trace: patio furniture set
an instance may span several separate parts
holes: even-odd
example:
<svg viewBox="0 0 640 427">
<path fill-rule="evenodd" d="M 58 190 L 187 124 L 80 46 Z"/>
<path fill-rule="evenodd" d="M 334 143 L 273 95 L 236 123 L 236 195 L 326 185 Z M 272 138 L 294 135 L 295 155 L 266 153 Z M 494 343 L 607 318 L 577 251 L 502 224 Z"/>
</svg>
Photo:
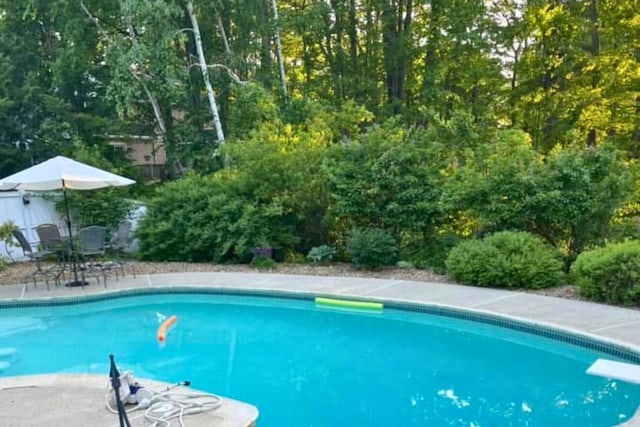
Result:
<svg viewBox="0 0 640 427">
<path fill-rule="evenodd" d="M 47 290 L 51 290 L 48 282 L 52 281 L 57 287 L 66 282 L 65 286 L 83 286 L 88 285 L 88 278 L 95 278 L 98 284 L 101 278 L 106 289 L 107 284 L 107 277 L 114 273 L 116 280 L 125 275 L 125 261 L 123 257 L 124 251 L 128 248 L 131 241 L 131 221 L 122 221 L 115 230 L 109 230 L 105 227 L 99 226 L 88 226 L 81 229 L 70 240 L 67 236 L 63 236 L 56 224 L 41 224 L 34 228 L 40 241 L 33 243 L 29 242 L 24 233 L 20 229 L 13 230 L 13 235 L 19 244 L 25 256 L 34 262 L 34 268 L 25 278 L 25 282 L 32 281 L 35 288 L 39 279 L 45 282 Z M 134 277 L 136 273 L 132 270 Z"/>
</svg>

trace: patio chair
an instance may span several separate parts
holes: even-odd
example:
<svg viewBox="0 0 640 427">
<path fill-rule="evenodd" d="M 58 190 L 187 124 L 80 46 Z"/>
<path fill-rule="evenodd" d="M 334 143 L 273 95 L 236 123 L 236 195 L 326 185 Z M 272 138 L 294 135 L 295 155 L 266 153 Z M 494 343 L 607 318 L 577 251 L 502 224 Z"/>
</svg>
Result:
<svg viewBox="0 0 640 427">
<path fill-rule="evenodd" d="M 39 238 L 41 248 L 57 255 L 59 264 L 63 264 L 67 262 L 69 257 L 69 242 L 64 239 L 61 235 L 57 224 L 41 224 L 35 227 L 36 232 Z"/>
<path fill-rule="evenodd" d="M 39 238 L 41 247 L 45 250 L 47 250 L 53 253 L 61 249 L 63 245 L 63 240 L 58 228 L 57 224 L 41 224 L 35 227 L 36 232 Z"/>
<path fill-rule="evenodd" d="M 25 256 L 36 263 L 36 269 L 27 275 L 33 280 L 34 287 L 37 287 L 37 277 L 41 275 L 44 279 L 48 290 L 50 290 L 49 285 L 49 277 L 53 276 L 53 277 L 58 285 L 59 275 L 51 269 L 42 269 L 41 260 L 45 257 L 52 254 L 52 251 L 44 250 L 35 251 L 22 232 L 15 228 L 12 232 L 14 237 L 18 242 Z"/>
<path fill-rule="evenodd" d="M 81 270 L 83 283 L 87 274 L 100 273 L 103 278 L 104 285 L 106 288 L 106 273 L 107 269 L 103 263 L 95 262 L 106 254 L 106 228 L 99 226 L 89 226 L 81 229 L 79 233 L 79 250 L 78 254 L 82 262 Z M 99 284 L 99 279 L 96 275 L 96 279 Z"/>
<path fill-rule="evenodd" d="M 112 267 L 116 274 L 116 280 L 118 280 L 118 272 L 119 270 L 124 278 L 125 272 L 125 263 L 123 256 L 124 251 L 128 249 L 132 241 L 131 237 L 132 221 L 125 220 L 120 222 L 116 230 L 112 234 L 108 247 L 108 248 L 113 255 L 114 259 Z M 132 269 L 133 276 L 135 277 L 135 271 Z"/>
<path fill-rule="evenodd" d="M 56 255 L 58 275 L 64 277 L 66 269 L 71 261 L 71 252 L 70 243 L 61 236 L 58 226 L 56 224 L 44 223 L 35 227 L 35 230 L 38 236 L 40 242 L 40 246 L 43 250 Z"/>
</svg>

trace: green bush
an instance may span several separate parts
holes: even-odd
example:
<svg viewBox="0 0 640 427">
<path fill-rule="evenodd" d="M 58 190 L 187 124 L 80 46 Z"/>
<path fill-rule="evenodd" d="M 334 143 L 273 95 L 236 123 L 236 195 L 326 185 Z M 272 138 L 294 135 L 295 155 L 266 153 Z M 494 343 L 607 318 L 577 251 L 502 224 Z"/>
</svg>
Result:
<svg viewBox="0 0 640 427">
<path fill-rule="evenodd" d="M 0 240 L 7 250 L 8 250 L 10 246 L 15 246 L 13 232 L 18 227 L 11 221 L 7 221 L 0 224 Z M 6 268 L 6 263 L 4 259 L 0 256 L 0 272 Z"/>
<path fill-rule="evenodd" d="M 473 240 L 462 242 L 451 250 L 446 261 L 448 273 L 454 279 L 464 284 L 479 286 L 515 288 L 542 288 L 554 286 L 560 284 L 563 279 L 563 265 L 558 253 L 539 238 L 525 232 L 512 232 L 506 231 L 493 234 L 482 240 Z"/>
<path fill-rule="evenodd" d="M 307 255 L 307 259 L 315 263 L 328 263 L 334 260 L 337 253 L 336 249 L 328 245 L 321 245 L 323 246 L 313 247 Z"/>
<path fill-rule="evenodd" d="M 142 259 L 156 261 L 215 262 L 250 262 L 252 258 L 252 248 L 265 246 L 267 242 L 274 252 L 293 246 L 298 242 L 297 232 L 290 219 L 278 202 L 260 203 L 253 202 L 234 191 L 231 180 L 222 180 L 215 177 L 204 177 L 189 175 L 176 181 L 166 184 L 158 190 L 154 198 L 147 203 L 147 213 L 142 219 L 136 234 L 140 241 L 140 255 Z"/>
<path fill-rule="evenodd" d="M 424 243 L 418 249 L 407 248 L 400 253 L 401 258 L 408 260 L 415 268 L 429 270 L 435 273 L 442 274 L 446 274 L 446 258 L 450 250 L 464 239 L 451 233 L 444 233 L 442 234 L 434 234 Z"/>
<path fill-rule="evenodd" d="M 258 269 L 263 270 L 267 270 L 274 269 L 278 263 L 271 258 L 266 256 L 260 255 L 255 257 L 254 257 L 250 263 L 250 265 Z"/>
<path fill-rule="evenodd" d="M 398 250 L 397 245 L 393 237 L 385 231 L 377 228 L 369 228 L 365 229 L 355 229 L 351 231 L 346 243 L 346 252 L 352 263 L 357 266 L 371 269 L 382 266 L 395 264 L 398 256 Z"/>
<path fill-rule="evenodd" d="M 623 243 L 611 244 L 601 248 L 581 253 L 571 267 L 572 277 L 580 289 L 581 295 L 593 300 L 608 303 L 628 305 L 640 305 L 640 241 L 635 240 Z"/>
<path fill-rule="evenodd" d="M 7 247 L 14 245 L 13 239 L 14 239 L 13 235 L 13 231 L 17 229 L 17 226 L 11 221 L 7 221 L 0 224 L 0 242 L 4 242 Z"/>
<path fill-rule="evenodd" d="M 569 262 L 586 247 L 597 244 L 612 236 L 611 222 L 617 210 L 633 197 L 634 172 L 622 152 L 618 151 L 609 143 L 587 150 L 570 147 L 557 148 L 546 154 L 539 153 L 532 145 L 530 136 L 519 130 L 503 130 L 496 134 L 495 142 L 469 151 L 469 155 L 445 182 L 442 204 L 453 218 L 461 214 L 468 222 L 459 224 L 478 230 L 514 230 L 527 231 L 540 236 L 555 247 L 563 248 Z"/>
<path fill-rule="evenodd" d="M 420 130 L 406 130 L 393 118 L 381 125 L 373 127 L 348 144 L 336 144 L 332 146 L 325 161 L 331 198 L 328 213 L 329 219 L 335 227 L 334 231 L 341 235 L 354 228 L 376 227 L 385 230 L 394 236 L 399 247 L 406 251 L 416 251 L 429 245 L 432 235 L 437 233 L 437 226 L 446 218 L 442 215 L 440 202 L 443 173 L 449 163 L 441 147 L 431 136 Z"/>
</svg>

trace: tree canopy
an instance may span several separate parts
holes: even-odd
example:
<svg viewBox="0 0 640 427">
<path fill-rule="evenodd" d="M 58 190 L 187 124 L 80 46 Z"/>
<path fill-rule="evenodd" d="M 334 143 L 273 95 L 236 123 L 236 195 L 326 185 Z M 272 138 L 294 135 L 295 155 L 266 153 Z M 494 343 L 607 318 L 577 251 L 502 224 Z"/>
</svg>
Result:
<svg viewBox="0 0 640 427">
<path fill-rule="evenodd" d="M 56 154 L 90 153 L 95 162 L 124 168 L 127 159 L 108 144 L 114 135 L 146 136 L 164 144 L 172 173 L 201 188 L 185 191 L 183 182 L 164 190 L 167 197 L 196 197 L 226 224 L 215 234 L 221 245 L 212 256 L 205 243 L 196 250 L 198 259 L 224 259 L 253 245 L 271 244 L 288 250 L 341 240 L 351 228 L 374 227 L 392 233 L 401 251 L 447 235 L 466 236 L 493 230 L 530 230 L 571 255 L 610 237 L 610 220 L 634 216 L 637 209 L 635 163 L 640 154 L 640 0 L 213 0 L 0 0 L 0 175 L 7 175 Z M 214 200 L 199 193 L 208 188 L 216 194 Z"/>
<path fill-rule="evenodd" d="M 1 1 L 0 6 L 0 120 L 1 172 L 7 174 L 54 153 L 69 151 L 73 140 L 107 149 L 106 136 L 115 133 L 143 133 L 163 137 L 171 160 L 188 169 L 208 171 L 221 165 L 208 162 L 217 147 L 196 46 L 200 40 L 224 133 L 241 140 L 259 126 L 260 118 L 272 116 L 275 107 L 285 121 L 295 121 L 297 112 L 288 106 L 307 100 L 339 108 L 350 101 L 370 112 L 375 123 L 397 115 L 405 127 L 455 126 L 466 132 L 482 134 L 501 127 L 519 128 L 531 135 L 533 148 L 547 153 L 557 145 L 594 146 L 607 139 L 636 157 L 640 140 L 640 5 L 638 1 L 594 0 L 551 1 L 543 0 L 304 0 L 217 0 L 211 1 L 151 0 Z M 256 85 L 273 98 L 276 104 L 265 103 Z M 196 40 L 189 9 L 198 24 L 201 38 Z M 455 144 L 471 146 L 475 141 L 458 137 Z"/>
</svg>

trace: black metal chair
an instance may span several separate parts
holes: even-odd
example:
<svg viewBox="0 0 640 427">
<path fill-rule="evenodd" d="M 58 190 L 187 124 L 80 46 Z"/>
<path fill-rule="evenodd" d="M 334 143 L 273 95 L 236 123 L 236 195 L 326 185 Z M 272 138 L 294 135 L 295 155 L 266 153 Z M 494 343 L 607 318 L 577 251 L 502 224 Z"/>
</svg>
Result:
<svg viewBox="0 0 640 427">
<path fill-rule="evenodd" d="M 33 281 L 35 287 L 37 287 L 37 282 L 36 278 L 40 276 L 44 278 L 48 290 L 50 290 L 49 285 L 49 278 L 52 277 L 56 280 L 56 284 L 58 284 L 59 276 L 55 270 L 49 268 L 47 269 L 42 268 L 41 260 L 45 257 L 54 253 L 45 249 L 35 251 L 20 229 L 14 229 L 12 233 L 14 237 L 18 242 L 25 256 L 36 263 L 36 269 L 30 273 L 27 277 L 30 277 Z"/>
<path fill-rule="evenodd" d="M 131 237 L 132 221 L 125 220 L 120 222 L 117 229 L 113 232 L 108 245 L 108 249 L 112 255 L 114 259 L 110 268 L 113 269 L 116 275 L 116 280 L 118 280 L 118 270 L 124 278 L 125 272 L 125 264 L 123 254 L 129 247 L 132 241 Z M 135 277 L 135 272 L 132 268 L 133 277 Z"/>
<path fill-rule="evenodd" d="M 40 244 L 43 249 L 53 253 L 60 250 L 63 245 L 63 240 L 57 225 L 53 224 L 41 224 L 37 226 L 36 225 L 35 229 L 40 241 Z"/>
<path fill-rule="evenodd" d="M 40 242 L 40 246 L 43 250 L 56 255 L 57 263 L 57 273 L 59 277 L 65 277 L 65 271 L 70 268 L 71 258 L 71 242 L 63 238 L 60 233 L 58 226 L 56 224 L 46 223 L 34 227 Z"/>
<path fill-rule="evenodd" d="M 82 262 L 81 270 L 83 281 L 88 274 L 97 273 L 102 274 L 104 285 L 106 288 L 106 279 L 107 265 L 100 262 L 95 262 L 104 257 L 106 250 L 106 228 L 99 226 L 88 226 L 80 230 L 79 235 L 79 255 Z M 96 279 L 99 284 L 99 280 L 96 275 Z"/>
</svg>

